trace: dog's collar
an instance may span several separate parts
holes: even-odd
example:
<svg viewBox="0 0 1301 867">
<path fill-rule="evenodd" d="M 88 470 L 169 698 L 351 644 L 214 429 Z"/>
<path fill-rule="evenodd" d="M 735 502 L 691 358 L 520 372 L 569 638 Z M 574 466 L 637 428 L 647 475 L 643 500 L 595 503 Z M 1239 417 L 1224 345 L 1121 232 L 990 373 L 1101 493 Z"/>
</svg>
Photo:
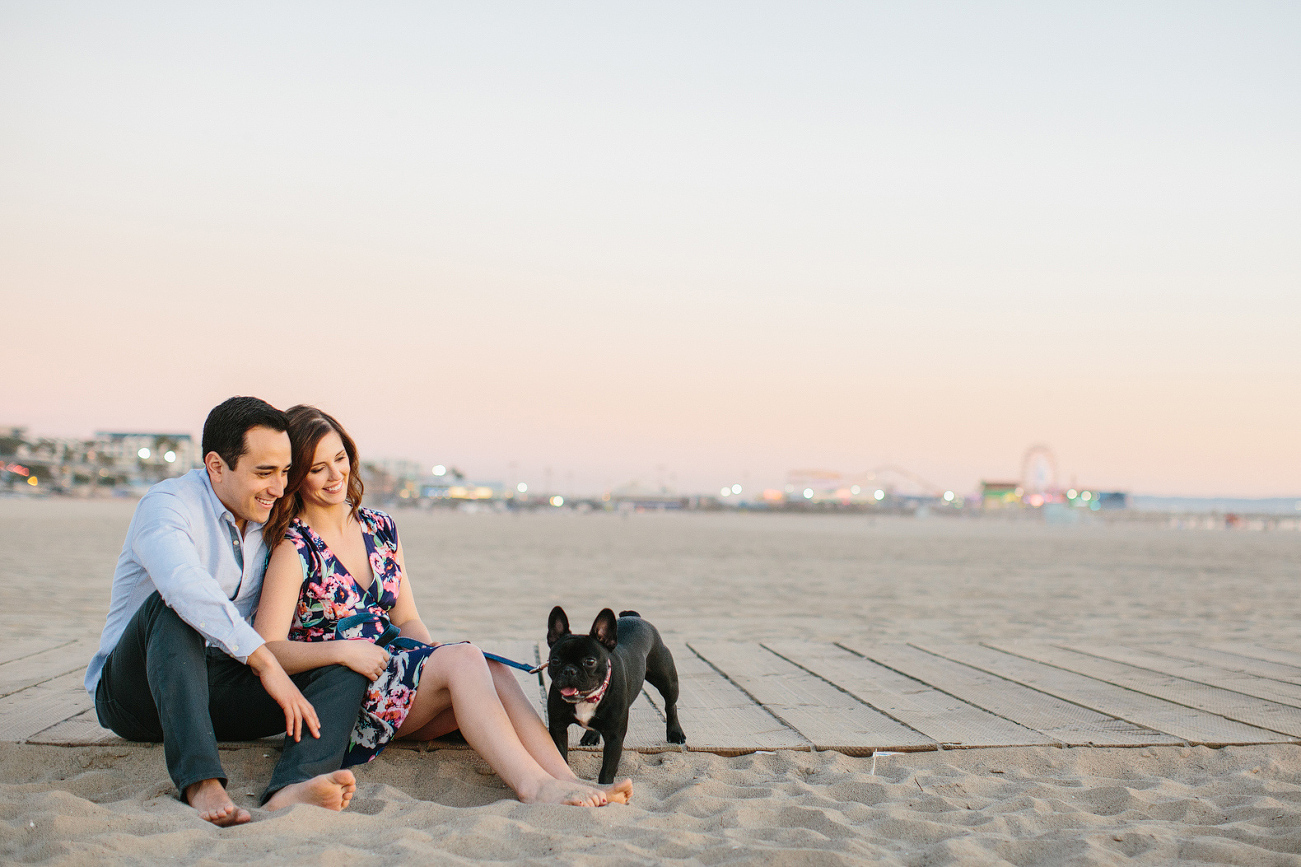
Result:
<svg viewBox="0 0 1301 867">
<path fill-rule="evenodd" d="M 579 693 L 579 699 L 572 703 L 589 703 L 594 705 L 598 704 L 603 698 L 610 684 L 612 675 L 612 662 L 607 659 L 607 672 L 601 685 L 587 694 Z"/>
</svg>

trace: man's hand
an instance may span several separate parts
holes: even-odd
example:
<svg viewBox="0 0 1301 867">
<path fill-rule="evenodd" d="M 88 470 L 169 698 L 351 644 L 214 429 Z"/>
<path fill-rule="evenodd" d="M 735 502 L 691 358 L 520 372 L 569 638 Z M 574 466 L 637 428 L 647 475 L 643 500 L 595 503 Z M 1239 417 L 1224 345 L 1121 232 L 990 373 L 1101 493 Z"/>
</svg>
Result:
<svg viewBox="0 0 1301 867">
<path fill-rule="evenodd" d="M 336 651 L 339 653 L 339 663 L 368 678 L 373 682 L 383 674 L 387 667 L 390 657 L 390 653 L 372 642 L 364 639 L 334 641 Z"/>
<path fill-rule="evenodd" d="M 259 678 L 265 690 L 277 703 L 285 713 L 287 735 L 293 737 L 295 741 L 300 741 L 304 724 L 313 737 L 320 738 L 320 724 L 315 710 L 302 694 L 267 647 L 263 644 L 248 657 L 249 666 Z"/>
</svg>

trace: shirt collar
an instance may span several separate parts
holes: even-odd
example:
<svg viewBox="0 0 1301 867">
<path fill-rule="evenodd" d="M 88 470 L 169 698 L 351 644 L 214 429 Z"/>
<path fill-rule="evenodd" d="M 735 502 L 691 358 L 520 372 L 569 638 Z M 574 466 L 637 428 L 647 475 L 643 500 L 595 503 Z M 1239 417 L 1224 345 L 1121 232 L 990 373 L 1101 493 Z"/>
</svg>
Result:
<svg viewBox="0 0 1301 867">
<path fill-rule="evenodd" d="M 220 499 L 213 488 L 206 468 L 200 468 L 193 471 L 201 475 L 203 485 L 214 513 L 221 520 L 225 520 L 238 531 L 238 522 L 233 514 Z M 259 522 L 249 521 L 242 536 L 246 539 L 255 530 L 260 530 L 264 524 Z"/>
</svg>

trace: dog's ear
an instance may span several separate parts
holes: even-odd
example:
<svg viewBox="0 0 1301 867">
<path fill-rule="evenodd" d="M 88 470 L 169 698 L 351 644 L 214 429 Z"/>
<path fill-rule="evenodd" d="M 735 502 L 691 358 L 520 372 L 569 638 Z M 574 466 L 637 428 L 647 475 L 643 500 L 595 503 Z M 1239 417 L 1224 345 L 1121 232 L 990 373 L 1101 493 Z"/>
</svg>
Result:
<svg viewBox="0 0 1301 867">
<path fill-rule="evenodd" d="M 607 608 L 601 611 L 596 618 L 589 634 L 610 651 L 614 650 L 617 644 L 617 620 L 612 610 Z"/>
<path fill-rule="evenodd" d="M 559 639 L 571 633 L 568 619 L 562 607 L 556 606 L 552 610 L 549 616 L 547 638 L 548 647 L 554 646 Z"/>
</svg>

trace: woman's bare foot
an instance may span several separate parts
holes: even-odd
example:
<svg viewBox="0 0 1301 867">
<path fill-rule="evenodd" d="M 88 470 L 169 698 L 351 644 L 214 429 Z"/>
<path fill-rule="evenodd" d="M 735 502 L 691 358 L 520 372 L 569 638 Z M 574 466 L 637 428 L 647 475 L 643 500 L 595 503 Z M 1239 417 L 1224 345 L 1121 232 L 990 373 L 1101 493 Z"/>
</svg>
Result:
<svg viewBox="0 0 1301 867">
<path fill-rule="evenodd" d="M 627 778 L 618 781 L 608 786 L 593 785 L 575 775 L 570 771 L 568 776 L 557 778 L 564 782 L 579 787 L 598 795 L 598 806 L 602 806 L 608 803 L 628 804 L 631 800 L 633 788 L 631 780 Z"/>
<path fill-rule="evenodd" d="M 185 800 L 198 811 L 200 818 L 220 827 L 224 827 L 248 823 L 251 819 L 251 815 L 248 811 L 238 807 L 232 802 L 219 779 L 208 779 L 188 786 L 184 793 Z"/>
<path fill-rule="evenodd" d="M 265 809 L 272 811 L 298 804 L 309 804 L 340 812 L 347 807 L 356 790 L 356 779 L 352 772 L 345 769 L 317 776 L 306 781 L 286 786 L 277 791 L 265 804 Z"/>
<path fill-rule="evenodd" d="M 625 778 L 605 787 L 601 788 L 610 803 L 628 804 L 631 800 L 633 789 L 631 779 Z"/>
<path fill-rule="evenodd" d="M 540 781 L 535 791 L 521 791 L 517 793 L 522 803 L 555 804 L 590 807 L 604 806 L 608 799 L 602 790 L 577 782 L 547 777 Z"/>
</svg>

